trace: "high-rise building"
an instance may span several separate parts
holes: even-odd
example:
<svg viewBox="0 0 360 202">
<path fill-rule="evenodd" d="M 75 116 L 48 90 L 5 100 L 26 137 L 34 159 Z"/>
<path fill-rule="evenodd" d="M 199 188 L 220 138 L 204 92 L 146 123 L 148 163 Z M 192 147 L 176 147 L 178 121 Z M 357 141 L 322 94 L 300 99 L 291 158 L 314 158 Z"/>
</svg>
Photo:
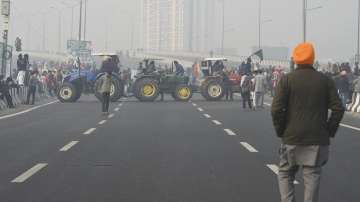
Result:
<svg viewBox="0 0 360 202">
<path fill-rule="evenodd" d="M 172 51 L 183 50 L 184 44 L 184 0 L 143 0 L 143 41 L 145 50 L 154 51 Z"/>
<path fill-rule="evenodd" d="M 221 1 L 219 4 L 217 0 L 143 0 L 143 46 L 145 50 L 152 51 L 181 51 L 202 52 L 217 51 L 221 46 L 222 16 Z"/>
</svg>

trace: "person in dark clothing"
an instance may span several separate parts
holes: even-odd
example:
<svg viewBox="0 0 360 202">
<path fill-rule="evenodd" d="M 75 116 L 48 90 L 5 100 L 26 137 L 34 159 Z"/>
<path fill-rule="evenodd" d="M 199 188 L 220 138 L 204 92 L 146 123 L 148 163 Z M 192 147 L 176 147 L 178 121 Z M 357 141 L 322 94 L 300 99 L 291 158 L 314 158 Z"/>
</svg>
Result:
<svg viewBox="0 0 360 202">
<path fill-rule="evenodd" d="M 341 72 L 340 76 L 336 79 L 337 81 L 337 85 L 340 97 L 342 101 L 344 107 L 346 108 L 347 103 L 349 98 L 350 92 L 350 84 L 349 79 L 347 75 L 347 73 L 345 70 Z"/>
<path fill-rule="evenodd" d="M 178 61 L 174 61 L 175 68 L 175 72 L 176 76 L 183 76 L 185 72 L 184 68 L 181 64 L 180 65 Z"/>
<path fill-rule="evenodd" d="M 213 74 L 215 73 L 219 73 L 223 72 L 223 71 L 225 67 L 222 61 L 218 60 L 219 61 L 216 61 L 212 67 L 212 70 L 211 70 Z"/>
<path fill-rule="evenodd" d="M 37 73 L 38 72 L 34 71 L 32 72 L 31 73 L 31 74 L 29 82 L 29 86 L 27 94 L 27 99 L 26 104 L 29 105 L 30 103 L 30 98 L 32 99 L 31 101 L 31 105 L 34 105 L 35 103 L 35 99 L 36 89 L 39 83 L 39 81 L 37 77 Z"/>
<path fill-rule="evenodd" d="M 280 79 L 272 105 L 271 112 L 274 126 L 277 136 L 281 138 L 280 157 L 278 180 L 281 197 L 281 202 L 291 202 L 295 201 L 295 189 L 294 184 L 295 176 L 299 169 L 302 168 L 305 188 L 304 199 L 305 202 L 318 202 L 321 173 L 322 168 L 328 161 L 330 138 L 334 138 L 344 114 L 344 109 L 336 89 L 334 81 L 313 68 L 315 53 L 313 46 L 309 43 L 304 43 L 297 46 L 293 52 L 294 61 L 298 68 L 293 72 L 284 76 Z M 331 116 L 327 115 L 331 109 Z"/>
<path fill-rule="evenodd" d="M 233 97 L 232 82 L 230 81 L 229 74 L 231 73 L 227 72 L 223 72 L 223 82 L 225 86 L 225 95 L 227 102 L 230 98 L 231 101 L 233 101 Z"/>
<path fill-rule="evenodd" d="M 248 104 L 249 108 L 252 109 L 251 95 L 252 83 L 250 74 L 244 74 L 241 79 L 241 85 L 240 83 L 241 89 L 241 93 L 243 104 L 243 109 L 246 109 L 246 104 Z"/>
<path fill-rule="evenodd" d="M 14 108 L 13 100 L 12 99 L 11 95 L 9 91 L 10 89 L 10 85 L 8 81 L 4 81 L 4 76 L 2 75 L 0 75 L 0 87 L 1 99 L 5 98 L 7 103 L 8 108 Z"/>
<path fill-rule="evenodd" d="M 247 61 L 245 65 L 244 66 L 244 73 L 246 74 L 250 74 L 251 72 L 252 66 L 251 68 L 252 61 L 250 57 L 246 59 L 248 60 Z"/>
</svg>

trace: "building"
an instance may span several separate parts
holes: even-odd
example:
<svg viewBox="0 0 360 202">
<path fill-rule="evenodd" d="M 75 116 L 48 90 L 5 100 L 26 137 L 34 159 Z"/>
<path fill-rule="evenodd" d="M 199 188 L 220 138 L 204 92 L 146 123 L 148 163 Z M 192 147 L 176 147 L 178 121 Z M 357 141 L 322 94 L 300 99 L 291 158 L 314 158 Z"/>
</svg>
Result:
<svg viewBox="0 0 360 202">
<path fill-rule="evenodd" d="M 222 24 L 222 11 L 221 3 L 217 0 L 143 0 L 143 15 L 142 19 L 143 25 L 143 46 L 146 51 L 177 51 L 200 52 L 218 52 L 221 46 Z"/>
<path fill-rule="evenodd" d="M 174 51 L 183 50 L 184 46 L 184 0 L 143 0 L 143 41 L 144 49 L 148 51 Z"/>
</svg>

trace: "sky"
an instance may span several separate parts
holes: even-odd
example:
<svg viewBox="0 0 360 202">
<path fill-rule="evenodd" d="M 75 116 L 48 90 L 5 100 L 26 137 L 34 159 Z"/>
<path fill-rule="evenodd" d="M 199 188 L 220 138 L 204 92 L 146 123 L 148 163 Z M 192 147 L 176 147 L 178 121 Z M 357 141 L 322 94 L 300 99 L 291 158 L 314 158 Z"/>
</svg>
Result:
<svg viewBox="0 0 360 202">
<path fill-rule="evenodd" d="M 308 12 L 307 39 L 314 44 L 317 52 L 317 58 L 323 60 L 337 60 L 346 61 L 356 53 L 357 29 L 357 18 L 358 0 L 308 0 L 308 8 L 321 7 L 323 8 Z M 43 27 L 45 23 L 45 45 L 47 50 L 58 50 L 59 16 L 61 16 L 61 51 L 66 49 L 66 40 L 70 38 L 71 32 L 71 5 L 76 5 L 79 0 L 12 0 L 12 12 L 9 37 L 11 44 L 19 36 L 24 40 L 24 49 L 41 50 L 43 41 Z M 112 51 L 128 49 L 131 47 L 131 38 L 134 37 L 134 47 L 141 47 L 141 0 L 88 0 L 87 34 L 86 39 L 91 40 L 96 51 Z M 285 46 L 291 49 L 298 43 L 302 42 L 302 0 L 262 0 L 263 4 L 262 11 L 263 19 L 272 21 L 262 25 L 262 45 L 267 46 Z M 257 19 L 258 13 L 258 0 L 225 0 L 225 28 L 238 27 L 225 33 L 225 48 L 237 48 L 242 55 L 247 55 L 251 47 L 257 45 L 258 31 Z M 74 8 L 75 18 L 73 36 L 77 36 L 78 30 L 78 24 L 79 6 Z"/>
</svg>

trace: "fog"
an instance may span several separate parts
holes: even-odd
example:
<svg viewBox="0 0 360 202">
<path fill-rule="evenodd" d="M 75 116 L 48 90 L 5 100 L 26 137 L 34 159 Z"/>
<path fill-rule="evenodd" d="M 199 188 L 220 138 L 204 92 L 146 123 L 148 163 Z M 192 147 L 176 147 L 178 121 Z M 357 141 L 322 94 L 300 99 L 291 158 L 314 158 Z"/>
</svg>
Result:
<svg viewBox="0 0 360 202">
<path fill-rule="evenodd" d="M 309 8 L 321 6 L 323 8 L 308 12 L 308 40 L 315 44 L 317 51 L 317 58 L 322 59 L 347 60 L 355 54 L 357 34 L 357 0 L 308 0 Z M 134 26 L 134 47 L 142 47 L 141 33 L 141 0 L 88 0 L 87 34 L 85 39 L 92 40 L 95 51 L 102 51 L 106 49 L 112 51 L 123 49 L 129 49 L 131 45 L 132 26 Z M 70 38 L 71 22 L 71 9 L 67 7 L 77 1 L 67 0 L 13 0 L 10 33 L 11 44 L 18 35 L 24 40 L 24 49 L 42 50 L 43 12 L 46 17 L 45 42 L 47 50 L 58 50 L 58 45 L 59 16 L 57 8 L 62 11 L 61 33 L 61 50 L 64 51 L 66 47 L 66 40 Z M 263 0 L 263 19 L 268 19 L 272 21 L 263 25 L 262 42 L 263 46 L 286 46 L 290 48 L 302 41 L 302 0 Z M 257 23 L 258 9 L 258 0 L 225 0 L 226 19 L 225 27 L 241 27 L 225 34 L 225 48 L 238 48 L 240 54 L 247 55 L 251 47 L 257 45 L 258 27 Z M 78 36 L 78 5 L 75 9 L 75 21 L 73 35 Z M 213 27 L 213 29 L 221 29 L 221 27 Z M 60 2 L 66 1 L 67 6 Z M 222 12 L 221 7 L 217 11 Z"/>
</svg>

